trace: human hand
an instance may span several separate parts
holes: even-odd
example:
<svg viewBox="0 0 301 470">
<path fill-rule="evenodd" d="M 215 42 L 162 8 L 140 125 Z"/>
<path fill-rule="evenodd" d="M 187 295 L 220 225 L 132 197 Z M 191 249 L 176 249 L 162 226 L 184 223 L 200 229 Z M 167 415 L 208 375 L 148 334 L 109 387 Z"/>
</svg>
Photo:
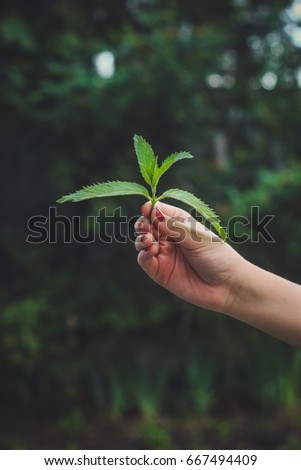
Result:
<svg viewBox="0 0 301 470">
<path fill-rule="evenodd" d="M 142 208 L 142 215 L 136 223 L 136 229 L 139 234 L 136 240 L 136 247 L 138 251 L 138 262 L 142 268 L 153 280 L 181 298 L 193 304 L 231 316 L 293 345 L 301 348 L 301 287 L 283 278 L 257 267 L 243 258 L 232 248 L 194 219 L 186 212 L 176 207 L 165 204 L 160 201 L 155 206 L 150 215 L 151 203 L 146 203 Z"/>
<path fill-rule="evenodd" d="M 142 215 L 137 221 L 135 226 L 138 234 L 136 241 L 136 248 L 138 252 L 138 263 L 147 274 L 156 282 L 181 298 L 193 304 L 216 311 L 225 312 L 232 301 L 231 297 L 232 287 L 240 273 L 245 260 L 231 247 L 197 221 L 187 212 L 176 207 L 160 202 L 156 203 L 150 216 L 151 203 L 149 202 L 141 207 Z"/>
</svg>

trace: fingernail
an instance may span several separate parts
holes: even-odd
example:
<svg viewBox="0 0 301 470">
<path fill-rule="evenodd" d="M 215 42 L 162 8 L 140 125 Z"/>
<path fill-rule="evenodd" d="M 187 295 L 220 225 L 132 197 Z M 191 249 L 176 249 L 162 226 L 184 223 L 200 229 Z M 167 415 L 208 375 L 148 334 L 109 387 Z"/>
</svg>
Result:
<svg viewBox="0 0 301 470">
<path fill-rule="evenodd" d="M 159 221 L 164 221 L 165 219 L 164 215 L 162 214 L 160 210 L 156 207 L 156 217 L 157 217 Z"/>
<path fill-rule="evenodd" d="M 138 222 L 136 226 L 137 229 L 142 230 L 144 226 L 145 225 L 141 222 Z"/>
<path fill-rule="evenodd" d="M 140 242 L 145 242 L 147 240 L 147 236 L 148 235 L 144 234 L 142 235 L 140 240 L 142 241 Z"/>
</svg>

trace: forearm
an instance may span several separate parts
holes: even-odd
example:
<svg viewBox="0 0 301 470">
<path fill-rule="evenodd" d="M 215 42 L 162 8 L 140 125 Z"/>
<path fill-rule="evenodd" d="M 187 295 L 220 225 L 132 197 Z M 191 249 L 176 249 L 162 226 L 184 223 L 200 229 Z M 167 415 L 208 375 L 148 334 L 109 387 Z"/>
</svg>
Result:
<svg viewBox="0 0 301 470">
<path fill-rule="evenodd" d="M 291 282 L 264 270 L 244 260 L 241 267 L 237 282 L 233 284 L 231 290 L 230 301 L 223 313 L 240 320 L 297 347 L 301 347 L 301 286 Z"/>
</svg>

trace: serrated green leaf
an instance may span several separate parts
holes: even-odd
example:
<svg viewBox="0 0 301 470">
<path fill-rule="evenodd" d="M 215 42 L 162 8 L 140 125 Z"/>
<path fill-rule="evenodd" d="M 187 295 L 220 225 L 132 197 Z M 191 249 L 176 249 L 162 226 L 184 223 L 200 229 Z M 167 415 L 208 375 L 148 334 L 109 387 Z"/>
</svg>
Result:
<svg viewBox="0 0 301 470">
<path fill-rule="evenodd" d="M 70 201 L 73 202 L 77 202 L 91 198 L 102 197 L 118 196 L 125 195 L 133 195 L 138 194 L 150 199 L 149 193 L 145 187 L 139 184 L 133 182 L 114 181 L 110 182 L 99 183 L 84 187 L 82 189 L 68 195 L 62 197 L 56 202 L 62 203 Z"/>
<path fill-rule="evenodd" d="M 136 135 L 134 137 L 134 146 L 136 153 L 141 173 L 145 181 L 151 186 L 153 179 L 153 175 L 157 167 L 157 161 L 151 146 L 147 141 L 140 136 Z"/>
<path fill-rule="evenodd" d="M 169 156 L 162 162 L 161 166 L 155 169 L 153 180 L 153 184 L 156 186 L 161 176 L 175 163 L 180 160 L 188 158 L 193 158 L 193 156 L 188 152 L 182 151 L 184 152 L 178 152 L 173 154 Z"/>
<path fill-rule="evenodd" d="M 203 217 L 207 219 L 216 230 L 224 242 L 226 239 L 226 234 L 225 230 L 221 227 L 220 223 L 220 219 L 218 215 L 204 202 L 189 192 L 176 188 L 174 189 L 170 189 L 166 191 L 161 195 L 159 199 L 167 198 L 169 197 L 180 201 L 189 205 L 202 215 Z"/>
</svg>

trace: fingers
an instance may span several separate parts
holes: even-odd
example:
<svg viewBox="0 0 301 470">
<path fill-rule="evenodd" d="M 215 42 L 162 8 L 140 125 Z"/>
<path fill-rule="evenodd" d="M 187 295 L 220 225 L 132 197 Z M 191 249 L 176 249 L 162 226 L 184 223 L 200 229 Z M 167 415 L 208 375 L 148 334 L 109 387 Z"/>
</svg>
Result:
<svg viewBox="0 0 301 470">
<path fill-rule="evenodd" d="M 148 256 L 155 256 L 158 254 L 159 250 L 159 244 L 154 237 L 150 232 L 149 232 L 138 236 L 135 242 L 135 246 L 137 251 L 140 252 L 144 250 L 148 253 Z"/>
<path fill-rule="evenodd" d="M 150 232 L 151 230 L 150 223 L 148 219 L 146 217 L 142 216 L 143 217 L 139 217 L 135 223 L 134 229 L 135 227 L 135 232 L 139 234 L 144 233 Z"/>
<path fill-rule="evenodd" d="M 159 244 L 156 240 L 152 233 L 148 232 L 138 236 L 135 242 L 135 246 L 138 252 L 139 252 L 138 257 L 138 263 L 141 267 L 151 278 L 155 278 L 157 274 L 158 270 L 158 261 L 157 256 L 159 253 Z"/>
<path fill-rule="evenodd" d="M 158 201 L 152 211 L 151 218 L 153 221 L 156 217 L 156 208 L 161 208 L 165 215 L 169 217 L 176 217 L 189 218 L 190 214 L 187 212 L 177 207 L 167 204 Z M 141 208 L 142 215 L 146 218 L 149 218 L 150 214 L 151 207 L 151 203 L 149 200 L 148 202 L 144 204 Z"/>
<path fill-rule="evenodd" d="M 147 202 L 141 206 L 141 210 L 142 216 L 148 219 L 149 219 L 151 207 L 151 202 L 149 201 Z"/>
<path fill-rule="evenodd" d="M 139 235 L 136 239 L 135 243 L 135 247 L 137 251 L 146 250 L 151 246 L 154 241 L 154 239 L 151 233 L 150 232 Z"/>
<path fill-rule="evenodd" d="M 135 230 L 138 235 L 135 242 L 135 246 L 137 251 L 139 252 L 138 257 L 138 263 L 141 267 L 151 278 L 155 278 L 158 270 L 158 261 L 156 257 L 159 252 L 159 244 L 154 234 L 156 231 L 149 221 L 146 217 L 147 213 L 147 207 L 142 213 L 146 215 L 144 215 L 137 220 L 135 224 Z"/>
<path fill-rule="evenodd" d="M 135 231 L 139 236 L 139 234 L 151 232 L 154 236 L 157 241 L 158 239 L 158 233 L 156 229 L 153 224 L 150 224 L 150 222 L 148 218 L 143 215 L 136 221 L 135 226 Z M 147 214 L 147 208 L 143 211 Z M 148 212 L 149 212 L 151 205 L 149 206 Z"/>
<path fill-rule="evenodd" d="M 146 273 L 149 276 L 153 279 L 156 279 L 156 277 L 158 273 L 159 268 L 159 264 L 158 259 L 156 255 L 151 253 L 152 248 L 151 246 L 148 250 L 144 250 L 144 249 L 139 252 L 138 257 L 137 259 L 140 266 Z"/>
<path fill-rule="evenodd" d="M 173 206 L 163 203 L 161 201 L 156 203 L 151 215 L 152 226 L 156 229 L 161 237 L 170 239 L 174 242 L 181 243 L 182 248 L 191 249 L 199 248 L 213 242 L 223 242 L 220 238 L 191 216 L 188 212 Z M 141 209 L 144 216 L 149 215 L 151 207 L 151 202 L 144 204 Z"/>
</svg>

